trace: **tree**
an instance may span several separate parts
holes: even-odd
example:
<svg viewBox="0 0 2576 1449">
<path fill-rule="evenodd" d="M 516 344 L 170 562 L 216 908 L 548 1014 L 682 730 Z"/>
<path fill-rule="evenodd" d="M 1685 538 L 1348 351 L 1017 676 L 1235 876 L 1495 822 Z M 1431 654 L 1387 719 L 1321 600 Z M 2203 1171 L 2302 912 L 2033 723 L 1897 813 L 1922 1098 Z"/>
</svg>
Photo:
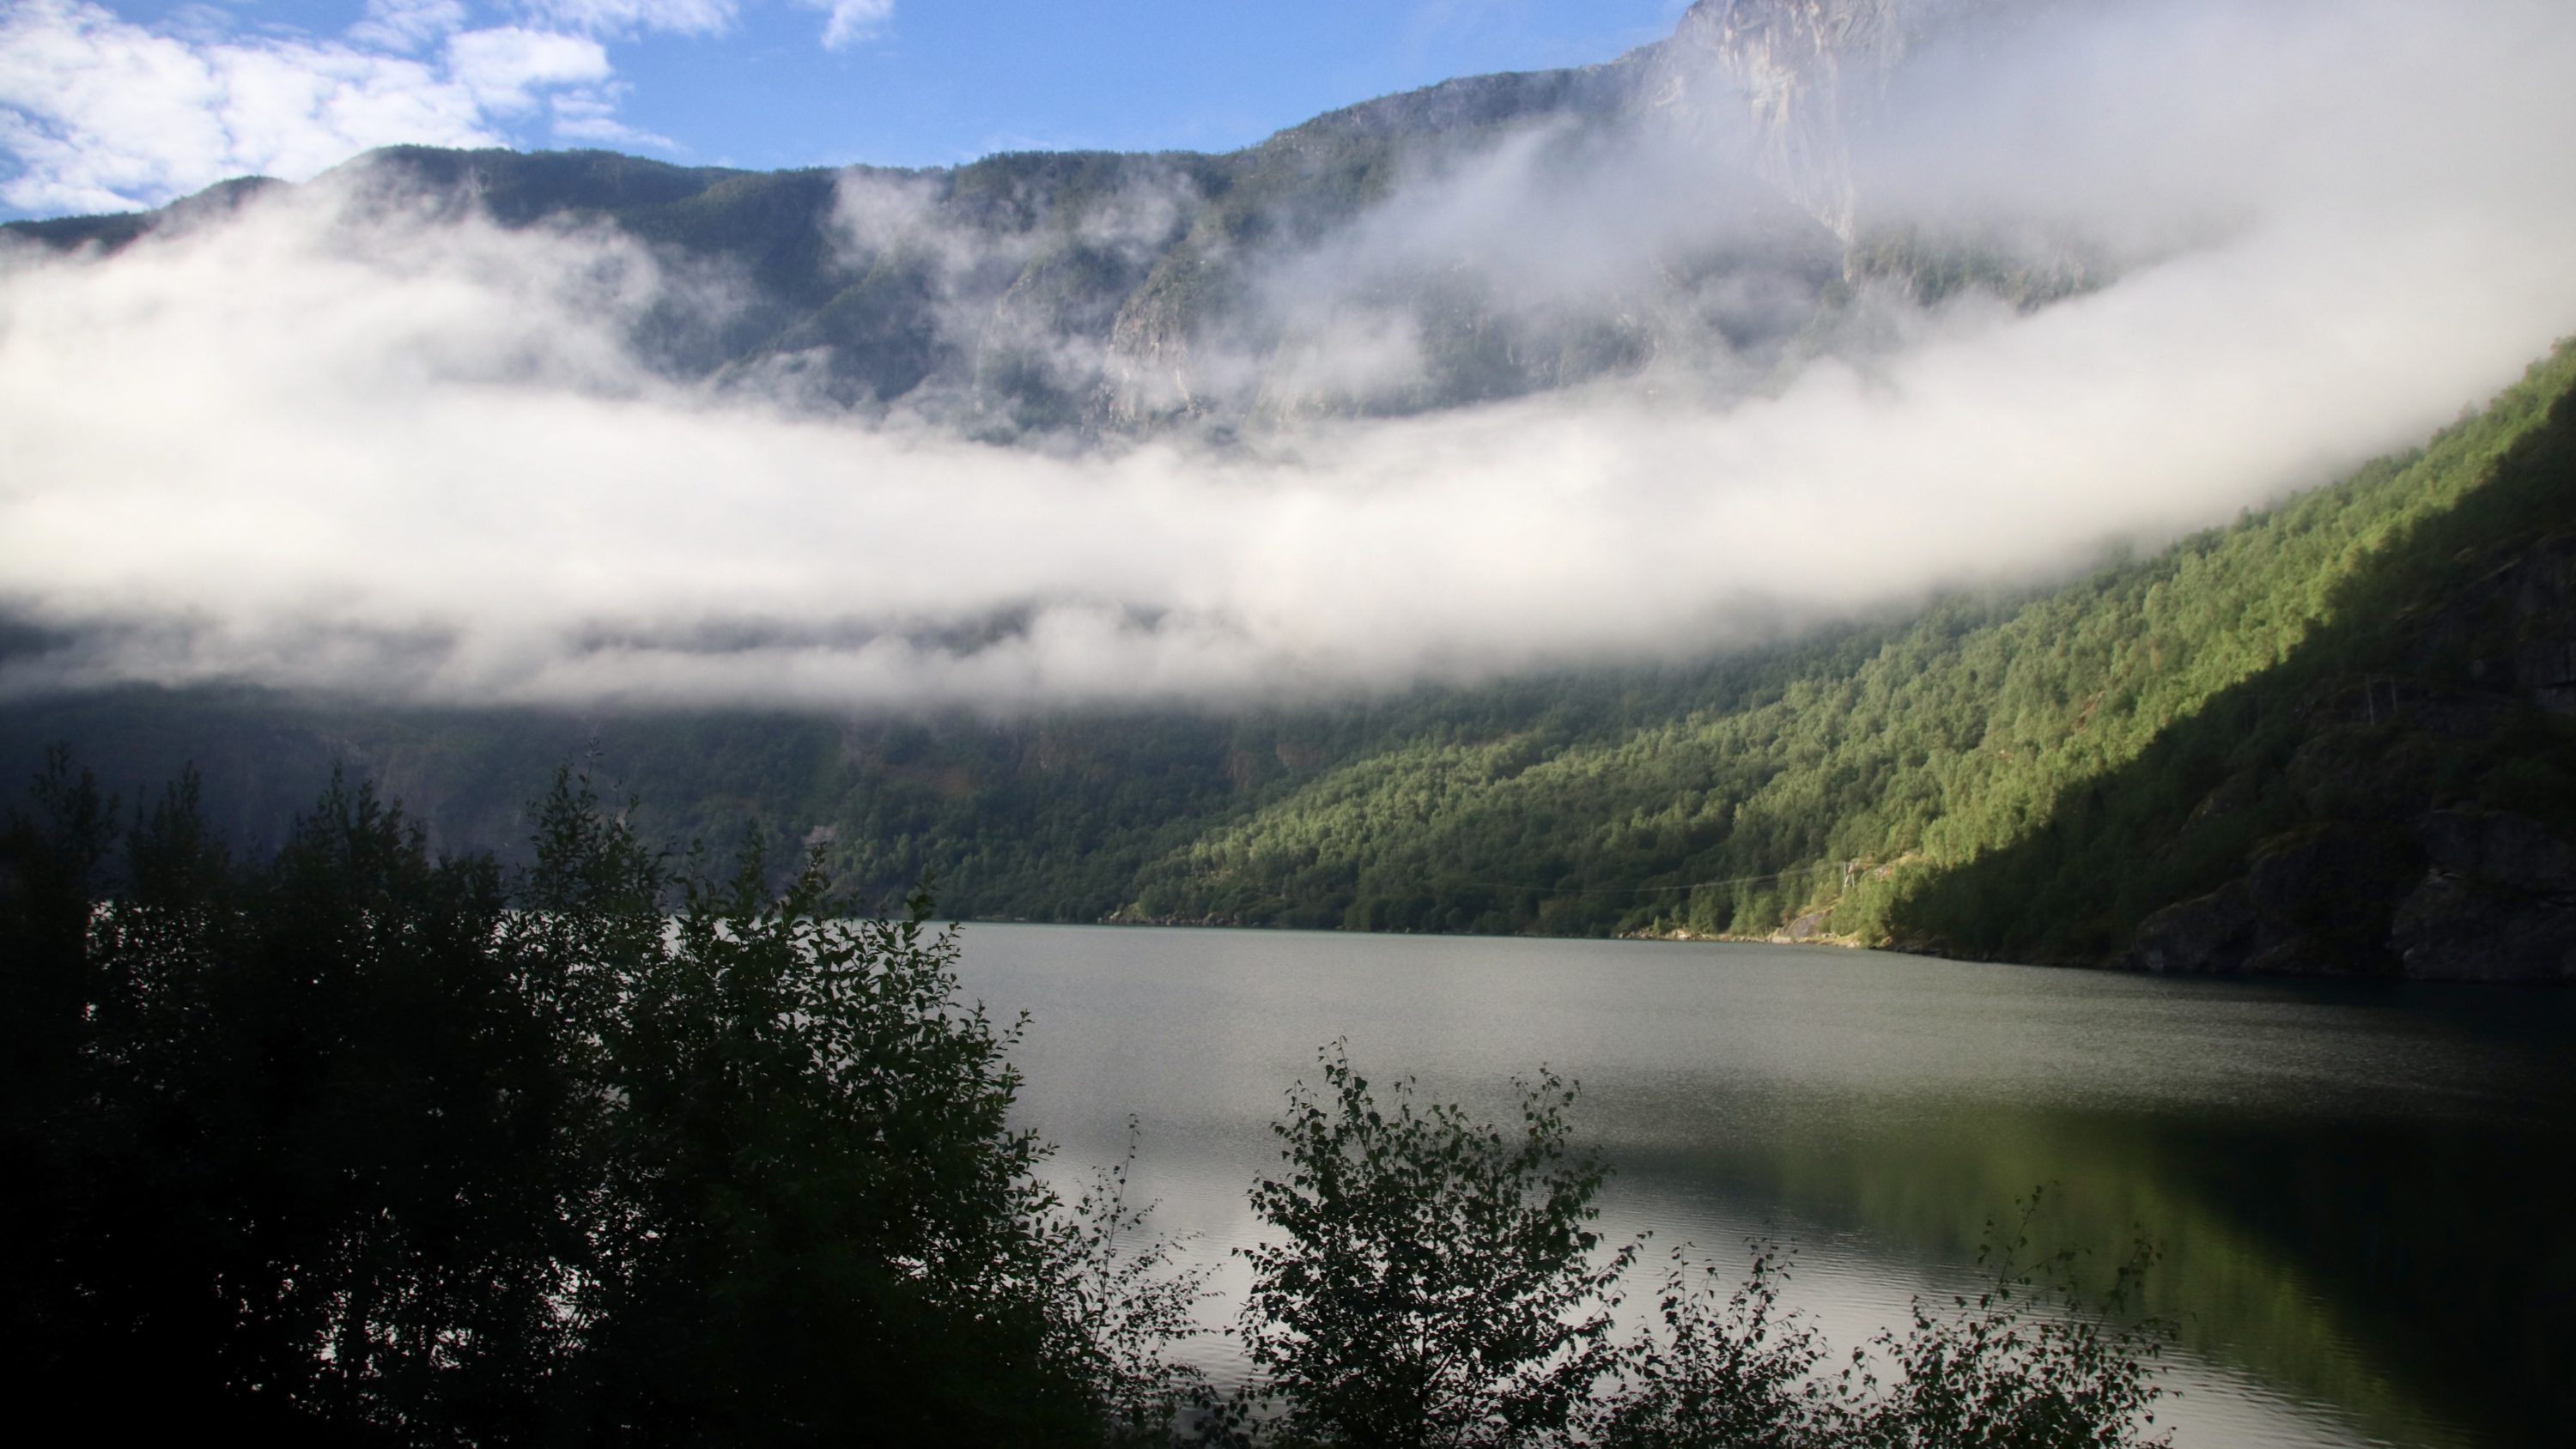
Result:
<svg viewBox="0 0 2576 1449">
<path fill-rule="evenodd" d="M 548 1220 L 561 1190 L 555 1114 L 568 1092 L 549 1045 L 559 1023 L 529 1007 L 517 959 L 494 948 L 507 910 L 497 871 L 487 859 L 434 862 L 394 809 L 336 780 L 264 868 L 238 867 L 201 826 L 194 778 L 184 778 L 121 833 L 91 783 L 57 759 L 10 833 L 10 873 L 39 886 L 7 922 L 5 997 L 16 1022 L 49 1023 L 42 1116 L 13 1121 L 12 1137 L 42 1161 L 40 1230 L 10 1237 L 11 1279 L 29 1286 L 11 1323 L 10 1368 L 42 1375 L 51 1392 L 95 1394 L 100 1413 L 141 1437 L 172 1427 L 137 1421 L 167 1406 L 192 1426 L 217 1422 L 273 1440 L 325 1436 L 344 1442 L 483 1440 L 515 1432 L 564 1339 Z M 159 1386 L 139 1401 L 123 1388 L 144 1372 Z"/>
<path fill-rule="evenodd" d="M 1828 1351 L 1819 1331 L 1804 1318 L 1779 1307 L 1789 1259 L 1776 1244 L 1755 1241 L 1748 1274 L 1733 1286 L 1714 1266 L 1689 1261 L 1685 1249 L 1674 1249 L 1659 1295 L 1656 1322 L 1641 1326 L 1621 1353 L 1618 1391 L 1585 1406 L 1584 1441 L 1613 1449 L 1798 1449 L 1835 1444 L 1848 1419 L 1846 1403 L 1816 1371 Z"/>
<path fill-rule="evenodd" d="M 957 1001 L 955 936 L 926 928 L 931 901 L 917 892 L 898 919 L 846 919 L 830 908 L 824 879 L 810 866 L 773 894 L 756 851 L 719 887 L 684 883 L 677 912 L 649 950 L 621 956 L 603 995 L 601 1090 L 611 1105 L 599 1253 L 584 1290 L 585 1346 L 602 1425 L 627 1442 L 807 1443 L 870 1433 L 905 1444 L 1070 1443 L 1093 1438 L 1089 1396 L 1074 1366 L 1049 1356 L 1052 1277 L 1043 1223 L 1054 1202 L 1033 1174 L 1046 1147 L 1007 1119 L 1020 1082 L 1006 1055 L 1018 1032 Z"/>
<path fill-rule="evenodd" d="M 1127 1191 L 1139 1134 L 1133 1117 L 1126 1160 L 1095 1171 L 1091 1185 L 1068 1209 L 1051 1215 L 1044 1231 L 1051 1311 L 1049 1360 L 1070 1366 L 1090 1393 L 1095 1414 L 1111 1444 L 1229 1443 L 1239 1406 L 1221 1407 L 1202 1370 L 1167 1358 L 1168 1345 L 1197 1333 L 1196 1310 L 1214 1270 L 1204 1265 L 1179 1266 L 1174 1241 L 1146 1232 L 1151 1208 L 1129 1205 Z M 1202 1421 L 1197 1434 L 1183 1433 L 1184 1416 Z"/>
<path fill-rule="evenodd" d="M 1020 1080 L 1006 1057 L 1019 1032 L 958 999 L 954 935 L 930 929 L 926 895 L 891 919 L 847 918 L 812 862 L 775 890 L 756 851 L 715 884 L 676 871 L 567 772 L 540 809 L 535 867 L 514 883 L 486 856 L 435 860 L 396 807 L 336 780 L 270 861 L 242 866 L 210 841 L 189 778 L 121 833 L 93 783 L 59 758 L 0 836 L 0 1001 L 13 1092 L 6 1103 L 8 1373 L 117 1412 L 140 1374 L 192 1429 L 254 1430 L 264 1441 L 411 1444 L 1098 1444 L 1110 1419 L 1137 1420 L 1170 1380 L 1156 1357 L 1196 1288 L 1169 1288 L 1155 1251 L 1123 1248 L 1141 1218 L 1113 1195 L 1069 1213 L 1035 1176 L 1046 1146 L 1008 1120 Z"/>
<path fill-rule="evenodd" d="M 1519 1131 L 1473 1122 L 1454 1104 L 1416 1108 L 1411 1081 L 1396 1083 L 1383 1110 L 1339 1042 L 1319 1053 L 1324 1089 L 1291 1088 L 1287 1115 L 1273 1124 L 1288 1172 L 1255 1184 L 1251 1205 L 1285 1240 L 1244 1250 L 1255 1277 L 1240 1330 L 1284 1431 L 1324 1442 L 1378 1446 L 1522 1445 L 1558 1435 L 1615 1357 L 1607 1341 L 1615 1280 L 1636 1256 L 1633 1245 L 1602 1255 L 1593 1201 L 1608 1173 L 1598 1156 L 1573 1150 L 1565 1115 L 1577 1091 L 1548 1071 L 1523 1084 Z"/>
<path fill-rule="evenodd" d="M 434 859 L 399 810 L 337 780 L 267 862 L 239 863 L 205 831 L 190 778 L 122 829 L 94 783 L 59 756 L 0 834 L 0 1143 L 5 1371 L 28 1394 L 75 1395 L 132 1437 L 218 1428 L 282 1443 L 731 1445 L 1164 1442 L 1204 1386 L 1162 1358 L 1201 1292 L 1125 1203 L 1120 1170 L 1069 1209 L 1036 1178 L 1046 1146 L 1011 1123 L 1018 1031 L 958 999 L 955 943 L 917 893 L 895 918 L 848 918 L 812 861 L 776 889 L 756 852 L 713 884 L 674 869 L 569 773 L 540 808 L 535 867 L 512 880 L 488 858 Z M 1574 1087 L 1543 1070 L 1508 1131 L 1394 1087 L 1382 1104 L 1335 1043 L 1274 1125 L 1287 1171 L 1254 1186 L 1252 1205 L 1284 1237 L 1246 1252 L 1256 1279 L 1241 1322 L 1275 1437 L 1376 1446 L 1535 1444 L 2010 1449 L 2140 1445 L 2161 1330 L 2117 1327 L 2077 1294 L 2048 1305 L 2033 1285 L 2067 1288 L 2065 1256 L 2024 1264 L 2030 1226 L 1991 1246 L 1994 1287 L 1874 1340 L 1889 1366 L 1821 1379 L 1822 1342 L 1776 1302 L 1782 1259 L 1763 1249 L 1740 1290 L 1676 1258 L 1658 1318 L 1628 1346 L 1608 1341 L 1616 1281 L 1639 1249 L 1606 1250 L 1592 1226 L 1607 1167 L 1570 1141 Z M 1240 1401 L 1195 1427 L 1209 1441 L 1244 1437 Z M 2112 1311 L 2135 1291 L 2145 1254 L 2114 1280 Z"/>
</svg>

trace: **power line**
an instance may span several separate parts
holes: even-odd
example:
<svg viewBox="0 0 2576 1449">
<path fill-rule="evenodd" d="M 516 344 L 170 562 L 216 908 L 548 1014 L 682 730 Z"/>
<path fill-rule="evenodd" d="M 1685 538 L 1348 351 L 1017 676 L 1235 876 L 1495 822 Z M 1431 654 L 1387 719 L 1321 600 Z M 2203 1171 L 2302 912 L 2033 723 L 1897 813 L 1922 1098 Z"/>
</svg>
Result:
<svg viewBox="0 0 2576 1449">
<path fill-rule="evenodd" d="M 1773 872 L 1666 886 L 1621 886 L 1549 887 L 1471 877 L 1435 879 L 1434 886 L 1475 885 L 1512 893 L 1526 893 L 1549 899 L 1607 894 L 1670 894 L 1779 880 L 1787 877 L 1822 870 L 1857 867 L 1858 861 L 1826 860 Z M 1280 890 L 1265 891 L 1266 898 L 1286 904 L 1291 898 Z"/>
<path fill-rule="evenodd" d="M 1789 876 L 1821 870 L 1843 868 L 1853 863 L 1829 860 L 1768 873 L 1665 886 L 1634 886 L 1546 887 L 1478 878 L 1454 878 L 1438 884 L 1473 884 L 1514 892 L 1526 892 L 1555 897 L 1620 893 L 1640 894 L 1657 893 L 1677 893 L 1778 880 Z"/>
</svg>

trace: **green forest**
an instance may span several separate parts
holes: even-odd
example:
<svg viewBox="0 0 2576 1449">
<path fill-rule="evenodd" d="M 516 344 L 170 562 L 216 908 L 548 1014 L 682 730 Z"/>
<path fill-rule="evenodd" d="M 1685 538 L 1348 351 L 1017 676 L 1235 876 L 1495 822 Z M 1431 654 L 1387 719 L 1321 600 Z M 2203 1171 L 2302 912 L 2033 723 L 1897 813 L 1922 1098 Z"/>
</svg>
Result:
<svg viewBox="0 0 2576 1449">
<path fill-rule="evenodd" d="M 865 898 L 891 900 L 925 879 L 964 918 L 1149 921 L 1478 933 L 1786 935 L 2013 959 L 2115 962 L 2156 912 L 2215 891 L 2251 892 L 2213 969 L 2400 971 L 2398 945 L 2506 906 L 2545 909 L 2556 878 L 2480 877 L 2396 922 L 2404 889 L 2446 839 L 2502 810 L 2540 845 L 2576 834 L 2565 642 L 2576 637 L 2565 536 L 2575 525 L 2576 354 L 2562 348 L 2479 412 L 2416 449 L 2164 549 L 2022 597 L 1953 596 L 1904 621 L 1857 624 L 1693 665 L 1598 670 L 1242 713 L 1055 713 L 1008 719 L 408 711 L 250 690 L 135 690 L 20 702 L 0 712 L 0 757 L 28 770 L 50 744 L 73 742 L 112 786 L 134 792 L 195 765 L 214 827 L 238 843 L 274 843 L 314 778 L 345 765 L 405 802 L 439 845 L 511 852 L 526 835 L 526 798 L 571 758 L 644 799 L 659 834 L 729 849 L 752 833 L 780 860 L 809 848 Z"/>
<path fill-rule="evenodd" d="M 2576 822 L 2571 732 L 2511 675 L 2531 631 L 2565 638 L 2574 620 L 2475 607 L 2478 582 L 2517 565 L 2576 520 L 2575 357 L 2563 350 L 2482 414 L 2340 483 L 2029 600 L 1948 600 L 1906 625 L 1845 633 L 1740 665 L 1644 723 L 1557 710 L 1508 729 L 1415 733 L 1385 743 L 1147 865 L 1129 914 L 1382 929 L 1768 934 L 1802 918 L 1820 935 L 2025 958 L 2102 959 L 2153 909 L 2215 887 L 2281 834 L 2467 800 Z"/>
</svg>

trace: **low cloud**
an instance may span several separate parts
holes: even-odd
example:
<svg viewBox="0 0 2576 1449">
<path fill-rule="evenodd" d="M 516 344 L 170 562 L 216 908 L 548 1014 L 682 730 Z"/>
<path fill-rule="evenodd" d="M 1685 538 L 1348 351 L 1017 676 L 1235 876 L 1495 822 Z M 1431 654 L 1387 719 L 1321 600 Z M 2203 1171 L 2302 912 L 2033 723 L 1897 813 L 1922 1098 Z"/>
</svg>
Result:
<svg viewBox="0 0 2576 1449">
<path fill-rule="evenodd" d="M 627 339 L 655 307 L 729 305 L 721 287 L 606 229 L 498 227 L 328 185 L 261 199 L 231 225 L 149 240 L 110 260 L 0 257 L 0 609 L 62 642 L 0 663 L 0 690 L 236 679 L 454 702 L 778 704 L 844 709 L 1235 700 L 1388 687 L 1582 661 L 1689 656 L 1956 586 L 2029 581 L 2078 565 L 2111 540 L 2170 538 L 2414 440 L 2508 381 L 2576 320 L 2576 178 L 2561 165 L 2576 37 L 2559 11 L 2503 0 L 2448 7 L 2281 2 L 2248 22 L 2227 6 L 2148 3 L 1928 51 L 1890 82 L 1884 123 L 1854 130 L 1862 207 L 1980 236 L 2080 236 L 2118 261 L 2091 289 L 2029 310 L 1970 293 L 1930 306 L 1864 286 L 1838 329 L 1750 356 L 1724 339 L 1723 306 L 1779 306 L 1804 280 L 1724 295 L 1734 264 L 1666 291 L 1710 308 L 1658 335 L 1718 337 L 1591 382 L 1491 404 L 1396 418 L 1289 419 L 1228 446 L 1167 439 L 1073 452 L 977 445 L 895 413 L 857 422 L 756 387 L 696 388 L 654 374 Z M 1618 303 L 1635 278 L 1738 246 L 1754 213 L 1737 159 L 1642 133 L 1521 137 L 1398 190 L 1352 225 L 1265 258 L 1242 291 L 1272 343 L 1244 366 L 1320 369 L 1336 387 L 1384 386 L 1419 366 L 1384 297 L 1433 273 L 1476 277 L 1515 316 Z M 992 244 L 940 228 L 917 183 L 860 176 L 843 197 L 853 265 L 905 247 L 937 259 L 950 302 L 973 300 Z M 1162 225 L 1149 187 L 1109 226 L 1104 245 Z"/>
</svg>

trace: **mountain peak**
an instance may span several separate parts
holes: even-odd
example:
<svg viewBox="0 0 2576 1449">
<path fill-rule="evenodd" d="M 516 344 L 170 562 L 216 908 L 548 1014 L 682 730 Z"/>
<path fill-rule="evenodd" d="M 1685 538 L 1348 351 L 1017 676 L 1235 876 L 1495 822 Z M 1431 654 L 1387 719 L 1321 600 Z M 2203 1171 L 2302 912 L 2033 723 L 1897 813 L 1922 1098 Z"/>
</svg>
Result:
<svg viewBox="0 0 2576 1449">
<path fill-rule="evenodd" d="M 1901 53 L 1912 15 L 1921 7 L 1909 0 L 1696 0 L 1677 27 L 1673 46 L 1684 75 L 1675 95 L 1693 94 L 1692 73 L 1714 70 L 1724 83 L 1711 103 L 1748 106 L 1755 137 L 1754 169 L 1849 243 L 1856 231 L 1856 202 L 1847 129 L 1855 103 L 1876 90 L 1876 81 Z"/>
</svg>

